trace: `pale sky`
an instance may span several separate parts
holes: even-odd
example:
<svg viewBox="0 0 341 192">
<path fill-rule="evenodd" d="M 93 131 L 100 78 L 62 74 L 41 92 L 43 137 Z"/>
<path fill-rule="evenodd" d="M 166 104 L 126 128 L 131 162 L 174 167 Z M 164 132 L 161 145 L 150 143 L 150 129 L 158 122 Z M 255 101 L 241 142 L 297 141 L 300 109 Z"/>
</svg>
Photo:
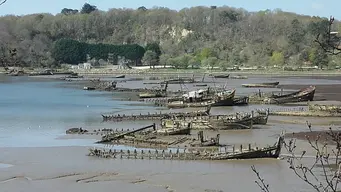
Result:
<svg viewBox="0 0 341 192">
<path fill-rule="evenodd" d="M 86 1 L 82 0 L 7 0 L 7 2 L 0 7 L 0 15 L 14 14 L 19 15 L 35 13 L 50 13 L 55 14 L 60 12 L 64 8 L 80 9 L 85 2 L 95 5 L 101 10 L 107 10 L 111 8 L 136 8 L 143 6 L 150 8 L 154 6 L 168 7 L 169 8 L 179 10 L 185 7 L 200 6 L 209 6 L 213 5 L 218 6 L 226 5 L 232 7 L 243 8 L 249 11 L 256 11 L 269 9 L 272 10 L 278 8 L 284 11 L 294 12 L 299 14 L 320 16 L 325 17 L 332 15 L 339 20 L 341 19 L 341 0 L 90 0 Z"/>
</svg>

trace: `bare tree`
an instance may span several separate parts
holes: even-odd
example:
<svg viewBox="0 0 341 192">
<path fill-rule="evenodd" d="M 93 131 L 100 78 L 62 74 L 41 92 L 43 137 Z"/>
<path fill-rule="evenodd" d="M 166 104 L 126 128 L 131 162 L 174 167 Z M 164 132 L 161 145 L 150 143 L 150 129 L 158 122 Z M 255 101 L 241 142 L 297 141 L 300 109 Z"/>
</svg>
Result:
<svg viewBox="0 0 341 192">
<path fill-rule="evenodd" d="M 314 42 L 318 43 L 323 50 L 328 53 L 334 55 L 340 54 L 341 52 L 341 40 L 339 36 L 338 37 L 338 32 L 336 32 L 332 31 L 332 27 L 335 20 L 334 17 L 331 16 L 329 20 L 328 26 L 326 30 L 322 33 L 318 33 L 314 41 Z"/>
<path fill-rule="evenodd" d="M 2 0 L 0 4 L 0 5 L 4 4 L 7 0 Z"/>
<path fill-rule="evenodd" d="M 325 132 L 318 132 L 312 131 L 311 124 L 307 123 L 309 130 L 306 134 L 306 138 L 311 147 L 316 154 L 312 165 L 308 165 L 304 164 L 301 160 L 305 155 L 307 151 L 303 151 L 300 155 L 295 154 L 296 144 L 296 140 L 291 138 L 287 144 L 285 141 L 284 146 L 289 154 L 287 161 L 289 165 L 289 169 L 291 169 L 299 179 L 310 185 L 315 191 L 320 192 L 335 192 L 340 191 L 339 183 L 341 175 L 340 170 L 341 166 L 340 162 L 341 148 L 341 132 L 335 131 L 331 128 Z M 255 181 L 260 188 L 264 192 L 270 192 L 269 186 L 264 180 L 254 166 L 251 167 L 257 177 L 257 181 Z M 327 147 L 332 148 L 331 153 L 328 153 Z M 322 175 L 316 170 L 320 168 L 322 171 Z"/>
</svg>

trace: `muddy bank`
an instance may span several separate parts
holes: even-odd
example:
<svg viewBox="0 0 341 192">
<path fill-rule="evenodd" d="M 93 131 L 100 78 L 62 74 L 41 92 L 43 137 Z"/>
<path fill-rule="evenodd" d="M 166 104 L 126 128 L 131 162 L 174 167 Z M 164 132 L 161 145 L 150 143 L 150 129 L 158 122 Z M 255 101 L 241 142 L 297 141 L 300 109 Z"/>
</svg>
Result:
<svg viewBox="0 0 341 192">
<path fill-rule="evenodd" d="M 288 133 L 284 136 L 287 138 L 293 138 L 303 140 L 314 142 L 317 141 L 321 143 L 336 144 L 336 141 L 341 139 L 341 130 L 337 129 L 333 129 L 332 133 L 330 130 L 322 131 L 312 131 L 304 132 L 292 133 Z"/>
<path fill-rule="evenodd" d="M 71 192 L 80 191 L 84 192 L 103 191 L 129 191 L 152 192 L 186 191 L 191 192 L 221 191 L 225 192 L 230 191 L 253 191 L 258 190 L 257 185 L 253 182 L 256 178 L 249 166 L 255 165 L 267 182 L 271 184 L 271 189 L 280 192 L 293 191 L 298 188 L 304 190 L 308 188 L 304 183 L 297 179 L 294 175 L 288 168 L 287 162 L 275 159 L 233 161 L 216 162 L 174 161 L 152 160 L 105 160 L 85 156 L 88 148 L 78 147 L 58 147 L 56 148 L 0 148 L 0 153 L 5 155 L 0 156 L 0 162 L 13 162 L 14 166 L 10 168 L 1 169 L 0 174 L 0 188 L 4 191 L 16 191 L 23 189 L 28 192 L 45 191 L 51 191 L 51 187 L 55 191 Z M 240 181 L 243 181 L 243 185 L 239 185 Z M 283 182 L 283 177 L 288 178 Z"/>
</svg>

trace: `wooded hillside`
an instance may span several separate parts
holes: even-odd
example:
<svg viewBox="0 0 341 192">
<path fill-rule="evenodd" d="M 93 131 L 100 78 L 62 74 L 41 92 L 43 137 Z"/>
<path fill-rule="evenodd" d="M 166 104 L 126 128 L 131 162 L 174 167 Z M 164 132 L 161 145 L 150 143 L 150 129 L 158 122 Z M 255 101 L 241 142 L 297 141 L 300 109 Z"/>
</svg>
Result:
<svg viewBox="0 0 341 192">
<path fill-rule="evenodd" d="M 64 38 L 68 38 L 90 44 L 98 43 L 119 45 L 126 44 L 137 44 L 143 47 L 148 43 L 158 43 L 161 48 L 161 56 L 150 51 L 145 52 L 144 62 L 150 64 L 169 64 L 185 68 L 192 65 L 205 65 L 226 67 L 236 65 L 250 66 L 297 65 L 309 64 L 321 66 L 338 65 L 341 61 L 339 56 L 328 56 L 314 43 L 314 39 L 319 32 L 325 30 L 328 24 L 328 19 L 315 17 L 297 15 L 293 13 L 283 12 L 279 10 L 271 11 L 249 12 L 244 10 L 227 7 L 193 7 L 176 11 L 165 8 L 159 8 L 147 9 L 141 6 L 138 10 L 128 9 L 112 9 L 106 12 L 97 10 L 95 6 L 87 6 L 80 11 L 67 8 L 63 9 L 61 13 L 56 15 L 46 14 L 37 14 L 22 16 L 5 16 L 0 18 L 0 54 L 3 62 L 8 61 L 8 50 L 13 48 L 17 50 L 16 62 L 24 66 L 47 66 L 56 65 L 61 62 L 56 57 L 52 57 L 54 42 Z M 338 21 L 334 26 L 336 31 L 340 30 Z M 90 54 L 90 58 L 96 56 Z"/>
</svg>

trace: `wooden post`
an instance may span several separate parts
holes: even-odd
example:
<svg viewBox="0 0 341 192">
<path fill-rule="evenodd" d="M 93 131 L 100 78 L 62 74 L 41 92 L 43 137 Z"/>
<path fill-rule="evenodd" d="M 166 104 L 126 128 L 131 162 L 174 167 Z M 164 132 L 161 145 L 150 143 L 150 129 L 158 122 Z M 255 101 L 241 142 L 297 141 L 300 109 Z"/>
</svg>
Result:
<svg viewBox="0 0 341 192">
<path fill-rule="evenodd" d="M 248 149 L 249 147 L 249 151 L 251 151 L 251 144 L 249 144 Z"/>
<path fill-rule="evenodd" d="M 235 145 L 233 145 L 233 149 L 232 150 L 234 155 L 235 153 Z"/>
<path fill-rule="evenodd" d="M 242 143 L 240 146 L 240 152 L 242 152 L 243 148 Z"/>
</svg>

